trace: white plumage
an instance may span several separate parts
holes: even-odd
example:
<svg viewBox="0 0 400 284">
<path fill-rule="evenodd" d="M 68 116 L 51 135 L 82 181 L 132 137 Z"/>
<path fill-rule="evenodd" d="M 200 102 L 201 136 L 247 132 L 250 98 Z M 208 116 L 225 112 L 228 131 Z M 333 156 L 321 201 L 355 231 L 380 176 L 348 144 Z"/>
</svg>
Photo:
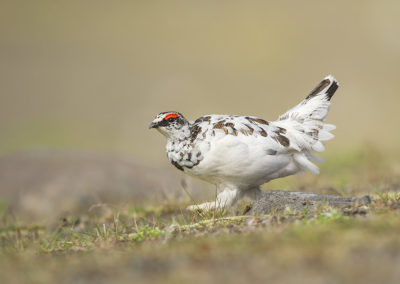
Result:
<svg viewBox="0 0 400 284">
<path fill-rule="evenodd" d="M 217 115 L 206 115 L 193 122 L 188 121 L 178 112 L 164 112 L 157 115 L 150 127 L 156 128 L 167 138 L 166 149 L 167 155 L 172 164 L 184 172 L 217 185 L 219 192 L 216 201 L 188 207 L 192 210 L 202 209 L 207 211 L 215 206 L 226 208 L 235 204 L 243 195 L 254 199 L 260 191 L 260 185 L 274 179 L 294 174 L 301 171 L 308 170 L 315 174 L 319 174 L 319 168 L 313 163 L 321 160 L 312 155 L 312 151 L 319 152 L 324 151 L 324 142 L 335 137 L 329 132 L 336 127 L 323 122 L 329 110 L 330 100 L 338 87 L 336 80 L 331 76 L 327 76 L 303 101 L 280 116 L 276 121 L 268 122 L 262 119 L 251 116 Z"/>
</svg>

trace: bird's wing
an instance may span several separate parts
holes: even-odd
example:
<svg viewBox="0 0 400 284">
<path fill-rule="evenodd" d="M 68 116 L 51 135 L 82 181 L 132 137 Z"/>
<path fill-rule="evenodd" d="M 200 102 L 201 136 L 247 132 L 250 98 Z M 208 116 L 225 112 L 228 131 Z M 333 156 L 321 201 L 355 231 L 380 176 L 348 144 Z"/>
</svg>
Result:
<svg viewBox="0 0 400 284">
<path fill-rule="evenodd" d="M 277 178 L 281 175 L 281 171 L 287 167 L 291 161 L 291 150 L 290 141 L 286 136 L 286 130 L 260 118 L 252 116 L 212 115 L 207 115 L 196 120 L 192 125 L 193 133 L 196 132 L 196 137 L 192 142 L 204 158 L 193 170 L 197 175 L 210 176 L 220 181 L 229 181 L 236 184 L 240 183 L 247 184 L 261 184 L 273 178 Z"/>
<path fill-rule="evenodd" d="M 264 143 L 264 146 L 272 151 L 285 152 L 289 151 L 291 149 L 290 145 L 290 141 L 286 135 L 286 129 L 271 123 L 263 119 L 253 116 L 216 115 L 207 115 L 198 119 L 193 123 L 192 128 L 194 131 L 193 142 L 210 141 L 216 141 L 227 136 L 233 136 L 239 138 L 244 137 L 261 139 L 260 143 Z"/>
</svg>

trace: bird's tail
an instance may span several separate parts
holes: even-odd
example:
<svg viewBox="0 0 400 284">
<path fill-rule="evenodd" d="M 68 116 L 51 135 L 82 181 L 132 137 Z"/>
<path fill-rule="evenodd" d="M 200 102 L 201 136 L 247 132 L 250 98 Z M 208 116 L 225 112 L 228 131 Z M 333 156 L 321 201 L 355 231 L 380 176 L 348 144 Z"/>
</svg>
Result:
<svg viewBox="0 0 400 284">
<path fill-rule="evenodd" d="M 319 85 L 299 104 L 281 115 L 275 123 L 279 126 L 285 127 L 291 130 L 288 134 L 290 135 L 289 140 L 295 142 L 290 144 L 297 150 L 293 157 L 301 169 L 309 170 L 314 173 L 319 173 L 318 167 L 311 162 L 317 162 L 319 159 L 311 155 L 311 151 L 321 152 L 324 151 L 324 142 L 335 137 L 329 132 L 337 128 L 333 125 L 324 123 L 324 120 L 328 113 L 331 99 L 339 85 L 333 76 L 329 75 L 323 79 Z"/>
</svg>

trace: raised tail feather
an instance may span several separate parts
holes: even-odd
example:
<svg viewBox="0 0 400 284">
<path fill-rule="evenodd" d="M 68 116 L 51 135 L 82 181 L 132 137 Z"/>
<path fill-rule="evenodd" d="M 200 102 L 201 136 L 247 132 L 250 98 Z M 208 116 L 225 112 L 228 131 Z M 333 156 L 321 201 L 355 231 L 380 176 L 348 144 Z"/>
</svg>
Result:
<svg viewBox="0 0 400 284">
<path fill-rule="evenodd" d="M 324 151 L 324 141 L 330 140 L 335 136 L 329 132 L 337 128 L 333 125 L 324 123 L 324 120 L 328 113 L 330 105 L 330 100 L 339 86 L 333 76 L 329 75 L 323 79 L 319 85 L 299 104 L 289 110 L 279 117 L 274 123 L 278 126 L 288 129 L 288 137 L 291 141 L 291 145 L 296 151 L 293 155 L 294 159 L 301 169 L 308 170 L 315 174 L 319 173 L 318 167 L 311 162 L 318 162 L 320 159 L 312 155 L 311 151 L 321 152 Z"/>
<path fill-rule="evenodd" d="M 338 88 L 339 87 L 338 83 L 332 75 L 327 75 L 329 76 L 325 77 L 323 81 L 307 96 L 305 100 L 308 100 L 316 96 L 325 94 L 328 100 L 330 101 L 330 100 Z"/>
<path fill-rule="evenodd" d="M 294 120 L 315 119 L 324 120 L 328 112 L 330 104 L 330 100 L 339 86 L 337 82 L 332 75 L 327 75 L 321 82 L 301 103 L 294 107 L 289 110 L 280 116 L 278 120 L 284 120 L 289 118 Z"/>
</svg>

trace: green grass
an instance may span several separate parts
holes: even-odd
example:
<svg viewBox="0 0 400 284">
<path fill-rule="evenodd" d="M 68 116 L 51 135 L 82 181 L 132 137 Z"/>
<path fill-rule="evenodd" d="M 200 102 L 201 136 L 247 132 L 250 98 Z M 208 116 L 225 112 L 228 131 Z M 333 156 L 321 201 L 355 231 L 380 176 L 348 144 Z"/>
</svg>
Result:
<svg viewBox="0 0 400 284">
<path fill-rule="evenodd" d="M 218 282 L 241 283 L 245 282 L 284 283 L 396 283 L 400 276 L 400 201 L 399 182 L 396 162 L 393 167 L 372 151 L 354 151 L 328 158 L 319 178 L 307 175 L 287 181 L 277 181 L 274 188 L 280 188 L 279 182 L 289 185 L 295 181 L 302 180 L 298 187 L 289 186 L 284 188 L 300 189 L 305 185 L 307 190 L 322 193 L 361 196 L 369 193 L 373 202 L 368 206 L 362 205 L 342 210 L 322 204 L 314 214 L 310 210 L 294 211 L 288 208 L 282 212 L 274 211 L 262 216 L 243 216 L 247 203 L 243 203 L 237 208 L 229 212 L 190 213 L 182 209 L 189 204 L 175 204 L 136 206 L 120 206 L 103 204 L 93 205 L 84 212 L 72 212 L 63 215 L 54 223 L 37 224 L 28 223 L 11 210 L 7 201 L 0 202 L 0 278 L 2 283 L 157 283 L 207 283 Z M 188 195 L 188 203 L 197 203 Z"/>
<path fill-rule="evenodd" d="M 198 282 L 218 280 L 222 281 L 241 282 L 249 277 L 258 281 L 290 282 L 305 283 L 311 279 L 323 279 L 330 276 L 335 282 L 360 282 L 370 277 L 389 283 L 400 263 L 400 192 L 387 192 L 373 195 L 371 206 L 354 207 L 343 212 L 325 205 L 320 207 L 316 214 L 308 218 L 306 212 L 295 212 L 288 210 L 263 216 L 219 216 L 208 219 L 204 216 L 184 212 L 179 210 L 173 211 L 171 207 L 145 208 L 130 208 L 123 212 L 101 215 L 91 214 L 65 217 L 54 227 L 27 226 L 21 224 L 2 206 L 0 236 L 0 265 L 5 283 L 29 282 L 34 283 L 69 283 L 77 281 L 95 283 L 100 280 L 121 283 L 135 280 L 144 283 L 155 281 L 167 283 L 178 283 L 182 281 Z"/>
</svg>

